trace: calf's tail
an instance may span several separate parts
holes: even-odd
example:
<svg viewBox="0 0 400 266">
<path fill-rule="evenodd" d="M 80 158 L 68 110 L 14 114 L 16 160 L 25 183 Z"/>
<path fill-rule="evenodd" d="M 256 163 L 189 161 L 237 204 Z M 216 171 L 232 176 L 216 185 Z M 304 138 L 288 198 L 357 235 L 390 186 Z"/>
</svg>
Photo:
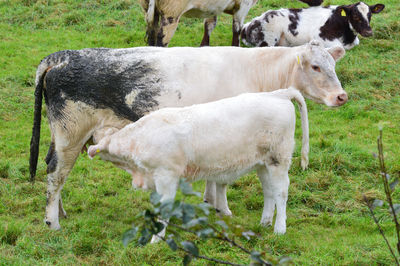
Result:
<svg viewBox="0 0 400 266">
<path fill-rule="evenodd" d="M 309 142 L 309 126 L 308 117 L 307 106 L 303 96 L 302 96 L 300 92 L 292 87 L 288 89 L 287 90 L 287 94 L 290 100 L 294 99 L 298 104 L 300 112 L 302 129 L 302 138 L 301 159 L 301 165 L 304 171 L 307 168 L 308 164 Z"/>
</svg>

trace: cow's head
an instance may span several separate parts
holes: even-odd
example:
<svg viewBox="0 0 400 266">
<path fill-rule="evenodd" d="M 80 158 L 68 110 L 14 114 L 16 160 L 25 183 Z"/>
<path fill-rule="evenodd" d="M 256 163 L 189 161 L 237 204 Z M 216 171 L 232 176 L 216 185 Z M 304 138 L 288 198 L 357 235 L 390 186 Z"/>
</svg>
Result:
<svg viewBox="0 0 400 266">
<path fill-rule="evenodd" d="M 339 6 L 337 12 L 339 12 L 341 16 L 347 17 L 350 24 L 353 29 L 364 37 L 368 37 L 372 35 L 372 30 L 370 24 L 372 13 L 379 13 L 386 7 L 382 4 L 377 4 L 369 6 L 363 2 L 358 2 L 358 3 L 350 5 Z"/>
<path fill-rule="evenodd" d="M 295 80 L 296 86 L 302 93 L 305 97 L 319 103 L 322 103 L 328 106 L 340 106 L 346 103 L 348 98 L 346 93 L 343 89 L 340 82 L 337 77 L 335 70 L 335 65 L 338 60 L 344 56 L 345 51 L 342 47 L 324 48 L 320 42 L 314 40 L 309 43 L 300 47 L 299 48 L 299 52 L 296 56 L 296 61 L 299 66 Z"/>
</svg>

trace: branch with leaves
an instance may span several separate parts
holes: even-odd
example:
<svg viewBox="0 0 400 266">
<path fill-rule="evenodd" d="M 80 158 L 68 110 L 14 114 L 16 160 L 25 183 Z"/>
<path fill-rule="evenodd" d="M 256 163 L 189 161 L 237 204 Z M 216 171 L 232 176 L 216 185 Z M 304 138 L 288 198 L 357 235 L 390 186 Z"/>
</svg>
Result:
<svg viewBox="0 0 400 266">
<path fill-rule="evenodd" d="M 184 253 L 183 262 L 184 265 L 189 265 L 193 258 L 208 260 L 215 263 L 229 265 L 242 265 L 236 263 L 206 256 L 201 254 L 196 243 L 192 241 L 183 240 L 183 233 L 193 235 L 200 242 L 210 238 L 217 241 L 225 242 L 239 251 L 249 255 L 251 261 L 251 265 L 286 265 L 291 264 L 291 259 L 285 256 L 279 260 L 270 257 L 266 260 L 267 253 L 253 250 L 249 250 L 235 240 L 238 238 L 244 238 L 248 240 L 256 236 L 254 232 L 245 229 L 241 226 L 232 224 L 229 217 L 224 217 L 214 222 L 209 220 L 211 205 L 206 203 L 190 204 L 185 202 L 187 197 L 195 196 L 200 197 L 201 193 L 193 191 L 191 186 L 181 179 L 179 187 L 183 195 L 183 200 L 169 200 L 161 202 L 161 196 L 154 191 L 149 198 L 153 208 L 145 210 L 136 217 L 136 224 L 133 224 L 131 229 L 125 232 L 122 239 L 124 247 L 134 240 L 136 240 L 137 245 L 143 246 L 149 243 L 153 236 L 159 233 L 167 226 L 167 234 L 165 237 L 157 236 L 163 241 L 174 251 L 180 251 Z"/>
<path fill-rule="evenodd" d="M 399 178 L 397 177 L 392 178 L 387 172 L 385 164 L 383 149 L 382 138 L 382 130 L 380 127 L 379 131 L 379 135 L 377 139 L 378 155 L 374 154 L 374 157 L 379 159 L 380 171 L 379 176 L 381 179 L 384 187 L 384 191 L 386 196 L 386 202 L 389 207 L 389 213 L 392 215 L 396 233 L 397 237 L 397 243 L 396 245 L 398 254 L 396 255 L 391 246 L 374 212 L 376 208 L 382 207 L 386 204 L 383 200 L 377 199 L 369 199 L 364 194 L 363 199 L 374 221 L 377 226 L 380 233 L 384 239 L 387 246 L 390 252 L 396 263 L 396 265 L 400 265 L 399 263 L 398 256 L 400 253 L 400 227 L 399 222 L 397 216 L 400 210 L 400 204 L 394 204 L 392 196 L 396 186 L 399 182 Z"/>
</svg>

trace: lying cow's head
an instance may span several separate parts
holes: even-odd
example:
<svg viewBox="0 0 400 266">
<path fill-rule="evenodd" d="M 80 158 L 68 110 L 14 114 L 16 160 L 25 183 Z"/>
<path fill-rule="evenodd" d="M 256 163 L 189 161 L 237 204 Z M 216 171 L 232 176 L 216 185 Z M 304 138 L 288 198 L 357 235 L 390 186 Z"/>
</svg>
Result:
<svg viewBox="0 0 400 266">
<path fill-rule="evenodd" d="M 369 6 L 363 2 L 358 2 L 358 3 L 350 5 L 339 6 L 337 11 L 340 16 L 346 17 L 350 24 L 353 29 L 364 37 L 368 37 L 372 35 L 372 30 L 370 26 L 371 17 L 372 13 L 379 13 L 386 7 L 382 4 L 378 4 Z"/>
<path fill-rule="evenodd" d="M 319 103 L 322 103 L 328 106 L 340 106 L 346 103 L 348 98 L 346 93 L 343 89 L 340 82 L 337 77 L 335 70 L 335 63 L 344 56 L 345 51 L 342 47 L 324 48 L 320 42 L 314 40 L 302 47 L 300 54 L 297 55 L 297 62 L 299 65 L 298 71 L 296 77 L 296 86 L 302 93 L 305 97 Z"/>
</svg>

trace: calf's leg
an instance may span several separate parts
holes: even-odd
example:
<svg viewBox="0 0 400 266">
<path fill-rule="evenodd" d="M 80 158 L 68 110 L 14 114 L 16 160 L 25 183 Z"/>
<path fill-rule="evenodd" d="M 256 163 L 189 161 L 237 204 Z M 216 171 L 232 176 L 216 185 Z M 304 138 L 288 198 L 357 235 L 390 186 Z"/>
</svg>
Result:
<svg viewBox="0 0 400 266">
<path fill-rule="evenodd" d="M 265 166 L 264 166 L 257 169 L 257 173 L 259 178 L 262 185 L 264 200 L 264 206 L 261 221 L 260 223 L 263 225 L 268 226 L 272 225 L 274 215 L 275 207 L 275 202 L 273 194 L 271 181 L 269 177 L 269 174 Z"/>
<path fill-rule="evenodd" d="M 178 188 L 179 178 L 176 177 L 177 175 L 171 171 L 165 170 L 159 170 L 153 175 L 156 190 L 159 195 L 161 195 L 161 203 L 162 203 L 168 200 L 174 199 L 176 194 L 177 188 Z M 156 235 L 153 235 L 151 242 L 152 243 L 160 242 L 161 238 L 165 236 L 166 228 L 164 227 L 164 228 L 161 232 Z M 164 225 L 165 226 L 167 226 L 168 220 L 166 221 L 161 221 Z"/>
<path fill-rule="evenodd" d="M 227 194 L 227 184 L 222 184 L 216 183 L 216 209 L 223 215 L 230 216 L 233 214 L 232 213 L 229 208 L 228 205 L 226 194 Z"/>
<path fill-rule="evenodd" d="M 243 26 L 244 20 L 246 16 L 253 4 L 253 1 L 246 0 L 241 2 L 240 8 L 233 14 L 233 19 L 232 30 L 233 34 L 232 41 L 232 46 L 240 46 L 240 42 L 239 38 L 240 36 L 240 32 Z"/>
<path fill-rule="evenodd" d="M 215 208 L 217 207 L 216 204 L 216 183 L 213 181 L 206 181 L 206 185 L 203 197 L 203 201 L 210 204 L 211 205 Z"/>
</svg>

